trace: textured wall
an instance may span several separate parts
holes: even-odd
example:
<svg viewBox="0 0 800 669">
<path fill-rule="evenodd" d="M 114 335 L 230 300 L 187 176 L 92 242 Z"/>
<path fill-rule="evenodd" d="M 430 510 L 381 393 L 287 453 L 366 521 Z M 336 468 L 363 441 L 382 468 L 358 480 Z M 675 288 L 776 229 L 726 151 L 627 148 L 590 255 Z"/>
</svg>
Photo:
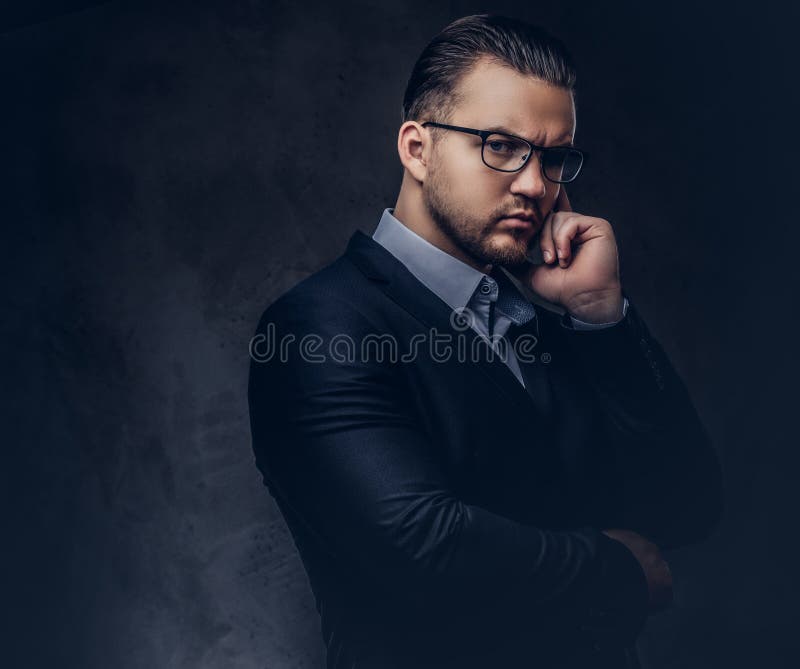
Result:
<svg viewBox="0 0 800 669">
<path fill-rule="evenodd" d="M 394 205 L 401 174 L 395 146 L 404 81 L 419 50 L 449 20 L 487 7 L 467 2 L 352 3 L 345 5 L 234 0 L 226 2 L 110 2 L 0 35 L 3 288 L 5 457 L 12 522 L 4 545 L 10 580 L 13 666 L 104 669 L 246 667 L 297 669 L 324 666 L 318 621 L 301 563 L 251 458 L 246 400 L 247 343 L 260 313 L 278 295 L 340 254 L 354 228 L 372 232 L 383 207 Z M 729 3 L 616 4 L 504 2 L 489 8 L 541 22 L 568 42 L 580 66 L 577 143 L 592 153 L 591 169 L 569 193 L 576 210 L 609 218 L 618 232 L 625 285 L 681 370 L 724 459 L 729 489 L 728 517 L 711 542 L 670 555 L 677 584 L 676 608 L 651 620 L 640 645 L 646 669 L 789 666 L 792 615 L 797 594 L 795 521 L 790 493 L 799 459 L 793 445 L 797 312 L 795 247 L 800 237 L 788 194 L 794 157 L 783 147 L 796 109 L 792 28 L 796 18 L 761 3 L 757 11 Z"/>
</svg>

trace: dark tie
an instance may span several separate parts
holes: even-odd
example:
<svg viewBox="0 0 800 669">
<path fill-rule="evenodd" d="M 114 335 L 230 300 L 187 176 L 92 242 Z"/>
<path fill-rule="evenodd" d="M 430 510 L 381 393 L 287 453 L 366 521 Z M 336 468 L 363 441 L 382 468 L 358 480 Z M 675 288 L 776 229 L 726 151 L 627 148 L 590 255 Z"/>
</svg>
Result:
<svg viewBox="0 0 800 669">
<path fill-rule="evenodd" d="M 537 338 L 537 344 L 532 350 L 536 358 L 534 362 L 518 360 L 525 387 L 544 418 L 551 418 L 553 409 L 552 391 L 546 367 L 547 363 L 541 361 L 540 354 L 545 351 L 539 338 L 539 329 L 534 305 L 524 297 L 503 271 L 498 268 L 491 273 L 498 285 L 498 295 L 495 306 L 514 321 L 504 336 L 513 347 L 521 335 L 528 334 Z"/>
<path fill-rule="evenodd" d="M 495 306 L 510 318 L 518 326 L 527 324 L 536 317 L 536 311 L 533 304 L 526 299 L 524 297 L 503 271 L 498 268 L 493 271 L 492 276 L 498 284 L 498 295 Z"/>
</svg>

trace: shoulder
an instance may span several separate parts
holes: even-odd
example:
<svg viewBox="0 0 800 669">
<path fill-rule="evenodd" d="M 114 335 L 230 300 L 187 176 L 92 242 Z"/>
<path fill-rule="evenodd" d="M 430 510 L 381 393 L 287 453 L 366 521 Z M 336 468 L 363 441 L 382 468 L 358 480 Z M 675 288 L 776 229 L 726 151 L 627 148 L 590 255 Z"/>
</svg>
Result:
<svg viewBox="0 0 800 669">
<path fill-rule="evenodd" d="M 348 331 L 354 328 L 361 328 L 370 321 L 366 315 L 374 303 L 380 299 L 380 292 L 346 256 L 342 255 L 333 262 L 307 277 L 281 295 L 262 311 L 256 331 L 261 332 L 271 323 L 275 327 L 284 329 L 293 328 L 300 330 L 328 331 L 335 329 Z"/>
<path fill-rule="evenodd" d="M 343 255 L 332 263 L 306 278 L 283 294 L 265 309 L 249 342 L 250 369 L 249 394 L 252 402 L 263 402 L 267 396 L 274 407 L 287 407 L 294 401 L 309 402 L 311 398 L 334 398 L 331 389 L 337 389 L 340 397 L 348 389 L 364 388 L 364 392 L 374 392 L 377 387 L 387 388 L 396 385 L 390 357 L 384 357 L 376 342 L 384 336 L 383 329 L 376 324 L 376 315 L 387 298 L 380 289 Z"/>
</svg>

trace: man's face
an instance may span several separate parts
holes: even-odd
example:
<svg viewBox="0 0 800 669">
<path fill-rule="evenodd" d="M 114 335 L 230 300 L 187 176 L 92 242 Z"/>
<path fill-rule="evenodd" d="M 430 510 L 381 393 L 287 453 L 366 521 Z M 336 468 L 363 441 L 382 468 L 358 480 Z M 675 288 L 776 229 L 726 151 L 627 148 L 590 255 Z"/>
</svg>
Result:
<svg viewBox="0 0 800 669">
<path fill-rule="evenodd" d="M 558 195 L 559 184 L 547 181 L 542 174 L 538 153 L 534 153 L 520 172 L 505 173 L 490 169 L 481 160 L 481 139 L 476 136 L 449 130 L 439 130 L 440 136 L 433 147 L 422 188 L 424 202 L 433 220 L 458 248 L 482 265 L 491 263 L 513 268 L 525 264 L 527 253 Z M 452 125 L 503 131 L 520 136 L 541 146 L 562 145 L 573 141 L 575 129 L 575 112 L 572 94 L 567 90 L 551 86 L 506 66 L 482 58 L 462 79 L 458 87 L 464 98 L 448 122 Z M 502 217 L 519 212 L 535 215 L 535 222 L 522 227 Z"/>
</svg>

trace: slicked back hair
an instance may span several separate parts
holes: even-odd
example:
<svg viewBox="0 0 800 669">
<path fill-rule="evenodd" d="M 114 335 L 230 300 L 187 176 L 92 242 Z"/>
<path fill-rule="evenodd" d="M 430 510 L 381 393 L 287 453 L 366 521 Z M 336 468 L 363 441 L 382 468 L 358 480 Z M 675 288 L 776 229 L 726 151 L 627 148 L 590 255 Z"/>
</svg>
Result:
<svg viewBox="0 0 800 669">
<path fill-rule="evenodd" d="M 566 89 L 575 94 L 576 71 L 571 56 L 562 42 L 550 34 L 543 28 L 517 19 L 495 14 L 480 14 L 459 18 L 444 28 L 424 49 L 413 67 L 404 95 L 402 111 L 402 122 L 413 120 L 420 122 L 431 120 L 447 124 L 460 101 L 457 89 L 459 81 L 479 59 L 487 58 L 552 85 Z"/>
</svg>

